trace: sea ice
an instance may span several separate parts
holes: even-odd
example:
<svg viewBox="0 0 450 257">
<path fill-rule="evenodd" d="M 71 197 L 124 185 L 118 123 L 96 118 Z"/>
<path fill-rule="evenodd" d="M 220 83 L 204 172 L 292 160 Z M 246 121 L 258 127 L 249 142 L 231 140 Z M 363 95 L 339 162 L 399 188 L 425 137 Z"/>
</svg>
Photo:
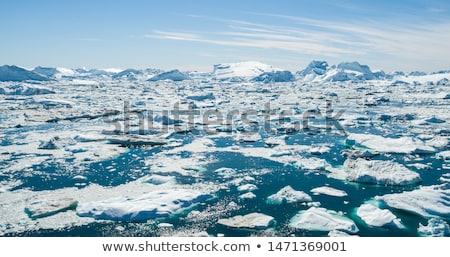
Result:
<svg viewBox="0 0 450 257">
<path fill-rule="evenodd" d="M 223 219 L 219 219 L 217 223 L 221 225 L 222 225 L 233 228 L 254 229 L 264 229 L 268 228 L 273 225 L 274 225 L 275 221 L 275 219 L 271 216 L 260 213 L 251 213 L 249 214 L 243 215 L 239 215 L 229 218 Z"/>
<path fill-rule="evenodd" d="M 276 193 L 267 197 L 267 202 L 270 204 L 283 204 L 288 203 L 307 202 L 311 202 L 312 198 L 307 194 L 302 191 L 298 191 L 294 190 L 291 186 L 288 185 L 283 188 Z"/>
<path fill-rule="evenodd" d="M 298 212 L 290 221 L 289 226 L 297 229 L 301 229 L 315 231 L 331 231 L 335 230 L 342 231 L 347 233 L 354 234 L 358 232 L 359 230 L 355 223 L 351 220 L 341 215 L 334 211 L 328 210 L 324 208 L 312 207 L 307 210 Z"/>
<path fill-rule="evenodd" d="M 401 164 L 392 161 L 372 160 L 367 160 L 359 158 L 355 160 L 351 159 L 347 159 L 344 163 L 344 170 L 348 173 L 347 178 L 348 180 L 362 183 L 367 183 L 385 185 L 405 185 L 418 183 L 422 181 L 420 176 L 418 173 L 411 171 Z"/>
<path fill-rule="evenodd" d="M 381 136 L 368 134 L 350 134 L 345 141 L 349 145 L 355 145 L 355 144 L 370 148 L 376 151 L 386 153 L 402 153 L 411 154 L 418 153 L 416 154 L 427 153 L 433 153 L 436 151 L 433 147 L 425 145 L 421 140 L 410 137 L 390 138 L 386 138 Z"/>
<path fill-rule="evenodd" d="M 25 208 L 25 212 L 31 217 L 29 218 L 36 219 L 49 216 L 65 211 L 70 210 L 74 210 L 77 206 L 78 202 L 74 199 L 69 197 L 64 197 L 52 196 L 50 195 L 46 197 L 41 197 L 38 199 L 32 199 L 28 200 Z"/>
<path fill-rule="evenodd" d="M 126 196 L 100 201 L 83 203 L 78 206 L 77 213 L 80 217 L 92 217 L 96 219 L 130 221 L 139 221 L 162 217 L 170 216 L 194 205 L 212 198 L 212 195 L 195 190 L 181 189 L 174 189 L 172 190 L 155 190 L 138 197 L 126 197 Z"/>
</svg>

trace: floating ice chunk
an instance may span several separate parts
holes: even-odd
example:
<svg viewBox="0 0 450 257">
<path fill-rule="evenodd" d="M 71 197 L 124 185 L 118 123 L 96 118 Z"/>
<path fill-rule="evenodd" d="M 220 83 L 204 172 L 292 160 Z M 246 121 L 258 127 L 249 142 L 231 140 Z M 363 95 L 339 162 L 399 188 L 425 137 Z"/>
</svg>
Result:
<svg viewBox="0 0 450 257">
<path fill-rule="evenodd" d="M 383 210 L 370 204 L 362 204 L 357 210 L 356 214 L 367 224 L 371 226 L 378 227 L 389 226 L 393 226 L 401 228 L 402 227 L 400 220 L 390 211 L 385 209 Z"/>
<path fill-rule="evenodd" d="M 253 192 L 249 192 L 244 194 L 243 194 L 239 196 L 239 198 L 244 199 L 252 199 L 256 198 L 256 196 Z"/>
<path fill-rule="evenodd" d="M 344 168 L 347 173 L 347 180 L 363 183 L 367 183 L 385 185 L 405 185 L 418 183 L 422 181 L 420 176 L 418 173 L 411 171 L 401 164 L 390 161 L 355 159 L 357 160 L 347 159 L 344 163 Z"/>
<path fill-rule="evenodd" d="M 25 104 L 34 105 L 41 105 L 45 108 L 61 107 L 72 108 L 73 105 L 74 107 L 74 103 L 69 101 L 64 100 L 50 99 L 30 99 L 25 101 Z"/>
<path fill-rule="evenodd" d="M 312 207 L 307 210 L 298 212 L 290 221 L 289 226 L 297 229 L 301 229 L 315 231 L 331 231 L 336 230 L 346 232 L 352 234 L 356 234 L 359 230 L 355 223 L 350 219 L 338 214 L 337 212 L 325 209 L 325 208 Z"/>
<path fill-rule="evenodd" d="M 137 198 L 127 197 L 120 197 L 102 201 L 84 203 L 79 205 L 77 209 L 77 214 L 81 217 L 92 217 L 96 219 L 130 221 L 139 221 L 162 217 L 170 216 L 194 205 L 212 198 L 212 195 L 195 190 L 181 189 L 174 189 L 172 190 L 156 190 L 145 194 Z"/>
<path fill-rule="evenodd" d="M 444 123 L 447 121 L 434 117 L 430 117 L 432 118 L 425 119 L 426 122 L 431 123 Z"/>
<path fill-rule="evenodd" d="M 390 153 L 406 153 L 410 154 L 415 153 L 433 153 L 436 151 L 433 147 L 425 145 L 421 140 L 410 137 L 392 138 L 386 138 L 381 136 L 368 134 L 351 134 L 347 137 L 346 142 L 347 144 L 352 145 L 356 144 L 370 148 L 379 152 Z"/>
<path fill-rule="evenodd" d="M 219 219 L 217 223 L 221 225 L 222 225 L 233 228 L 254 229 L 264 229 L 268 228 L 273 225 L 274 225 L 275 221 L 275 219 L 271 216 L 260 213 L 249 213 L 251 214 L 243 215 L 238 215 L 230 218 L 224 219 Z"/>
<path fill-rule="evenodd" d="M 449 162 L 450 160 L 450 151 L 443 151 L 439 153 L 436 156 L 441 159 L 442 159 L 447 162 Z"/>
<path fill-rule="evenodd" d="M 147 177 L 143 178 L 143 182 L 152 184 L 157 185 L 166 184 L 164 183 L 174 182 L 175 180 L 175 176 L 165 176 L 154 174 Z"/>
<path fill-rule="evenodd" d="M 428 225 L 424 225 L 419 223 L 418 231 L 420 235 L 424 236 L 433 237 L 443 237 L 450 236 L 450 228 L 448 224 L 443 220 L 438 218 L 432 218 L 428 221 Z"/>
<path fill-rule="evenodd" d="M 323 187 L 318 187 L 311 190 L 310 191 L 315 194 L 321 194 L 338 197 L 343 197 L 347 196 L 347 193 L 344 191 L 333 188 L 326 186 L 321 186 Z"/>
<path fill-rule="evenodd" d="M 283 188 L 276 193 L 267 197 L 267 202 L 270 204 L 281 204 L 288 203 L 307 202 L 311 202 L 312 198 L 307 194 L 302 191 L 298 191 L 294 190 L 291 186 L 288 185 Z"/>
<path fill-rule="evenodd" d="M 297 161 L 295 162 L 295 166 L 299 168 L 299 169 L 312 170 L 325 170 L 327 166 L 327 164 L 326 160 L 317 158 L 315 157 L 309 158 L 299 157 Z"/>
<path fill-rule="evenodd" d="M 351 235 L 347 233 L 337 230 L 333 230 L 328 233 L 328 237 L 348 237 L 353 236 L 353 237 L 356 235 Z"/>
<path fill-rule="evenodd" d="M 440 185 L 428 186 L 411 191 L 380 196 L 374 198 L 392 208 L 402 210 L 426 217 L 434 217 L 438 216 L 450 218 L 450 184 L 444 184 Z"/>
<path fill-rule="evenodd" d="M 159 228 L 163 228 L 167 229 L 168 228 L 173 228 L 174 226 L 173 224 L 169 223 L 160 223 L 156 226 Z"/>
<path fill-rule="evenodd" d="M 258 189 L 258 187 L 256 185 L 252 184 L 246 184 L 244 185 L 238 186 L 237 190 L 240 191 L 253 191 Z"/>
<path fill-rule="evenodd" d="M 65 211 L 70 210 L 74 210 L 79 202 L 69 197 L 49 196 L 44 198 L 44 197 L 37 199 L 30 199 L 25 208 L 25 212 L 29 215 L 30 218 L 35 219 L 41 218 L 53 215 Z"/>
</svg>

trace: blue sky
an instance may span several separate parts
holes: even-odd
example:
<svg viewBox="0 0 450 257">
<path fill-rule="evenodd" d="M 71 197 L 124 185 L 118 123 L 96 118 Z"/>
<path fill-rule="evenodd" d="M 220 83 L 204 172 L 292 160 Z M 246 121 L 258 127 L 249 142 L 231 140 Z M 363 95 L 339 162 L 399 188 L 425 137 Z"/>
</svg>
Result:
<svg viewBox="0 0 450 257">
<path fill-rule="evenodd" d="M 303 69 L 311 60 L 327 60 L 331 65 L 344 61 L 358 61 L 375 69 L 412 71 L 416 70 L 429 71 L 450 68 L 450 1 L 382 1 L 327 1 L 323 0 L 307 1 L 297 0 L 257 1 L 234 0 L 220 1 L 174 1 L 139 1 L 135 0 L 121 1 L 30 1 L 0 1 L 0 64 L 13 64 L 31 68 L 35 66 L 105 68 L 154 68 L 211 71 L 213 64 L 219 63 L 255 60 L 294 71 Z"/>
</svg>

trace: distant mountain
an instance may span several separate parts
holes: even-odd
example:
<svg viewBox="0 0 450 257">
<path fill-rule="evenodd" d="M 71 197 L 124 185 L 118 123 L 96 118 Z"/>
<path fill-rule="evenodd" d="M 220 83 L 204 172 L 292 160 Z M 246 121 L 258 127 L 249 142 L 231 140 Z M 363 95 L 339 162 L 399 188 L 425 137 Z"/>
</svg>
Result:
<svg viewBox="0 0 450 257">
<path fill-rule="evenodd" d="M 0 66 L 0 81 L 11 81 L 18 82 L 30 80 L 39 81 L 46 81 L 50 80 L 49 78 L 28 70 L 12 65 L 2 65 L 4 66 Z"/>
<path fill-rule="evenodd" d="M 158 74 L 147 80 L 148 81 L 154 81 L 167 80 L 178 81 L 189 80 L 190 78 L 187 74 L 183 73 L 176 69 L 177 70 L 173 70 L 166 72 L 165 72 Z"/>
</svg>

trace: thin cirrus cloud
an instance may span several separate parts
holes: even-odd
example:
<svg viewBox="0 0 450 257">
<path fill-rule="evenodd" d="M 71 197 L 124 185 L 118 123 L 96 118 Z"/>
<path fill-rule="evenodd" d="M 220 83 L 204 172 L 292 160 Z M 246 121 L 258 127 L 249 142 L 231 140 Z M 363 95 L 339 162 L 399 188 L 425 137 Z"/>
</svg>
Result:
<svg viewBox="0 0 450 257">
<path fill-rule="evenodd" d="M 407 25 L 378 21 L 368 21 L 338 22 L 274 14 L 253 13 L 253 15 L 262 15 L 272 18 L 272 24 L 255 23 L 243 20 L 231 20 L 198 16 L 193 16 L 193 18 L 214 20 L 221 23 L 223 28 L 220 32 L 202 31 L 154 30 L 144 37 L 170 40 L 187 41 L 233 47 L 246 47 L 283 50 L 289 52 L 321 57 L 346 58 L 350 56 L 359 59 L 365 56 L 382 56 L 389 59 L 383 61 L 402 62 L 414 61 L 419 62 L 432 62 L 438 66 L 447 65 L 450 58 L 450 51 L 447 51 L 450 40 L 450 33 L 442 33 L 450 30 L 450 22 L 444 21 L 428 21 L 413 23 Z M 290 26 L 285 25 L 288 19 Z"/>
</svg>

